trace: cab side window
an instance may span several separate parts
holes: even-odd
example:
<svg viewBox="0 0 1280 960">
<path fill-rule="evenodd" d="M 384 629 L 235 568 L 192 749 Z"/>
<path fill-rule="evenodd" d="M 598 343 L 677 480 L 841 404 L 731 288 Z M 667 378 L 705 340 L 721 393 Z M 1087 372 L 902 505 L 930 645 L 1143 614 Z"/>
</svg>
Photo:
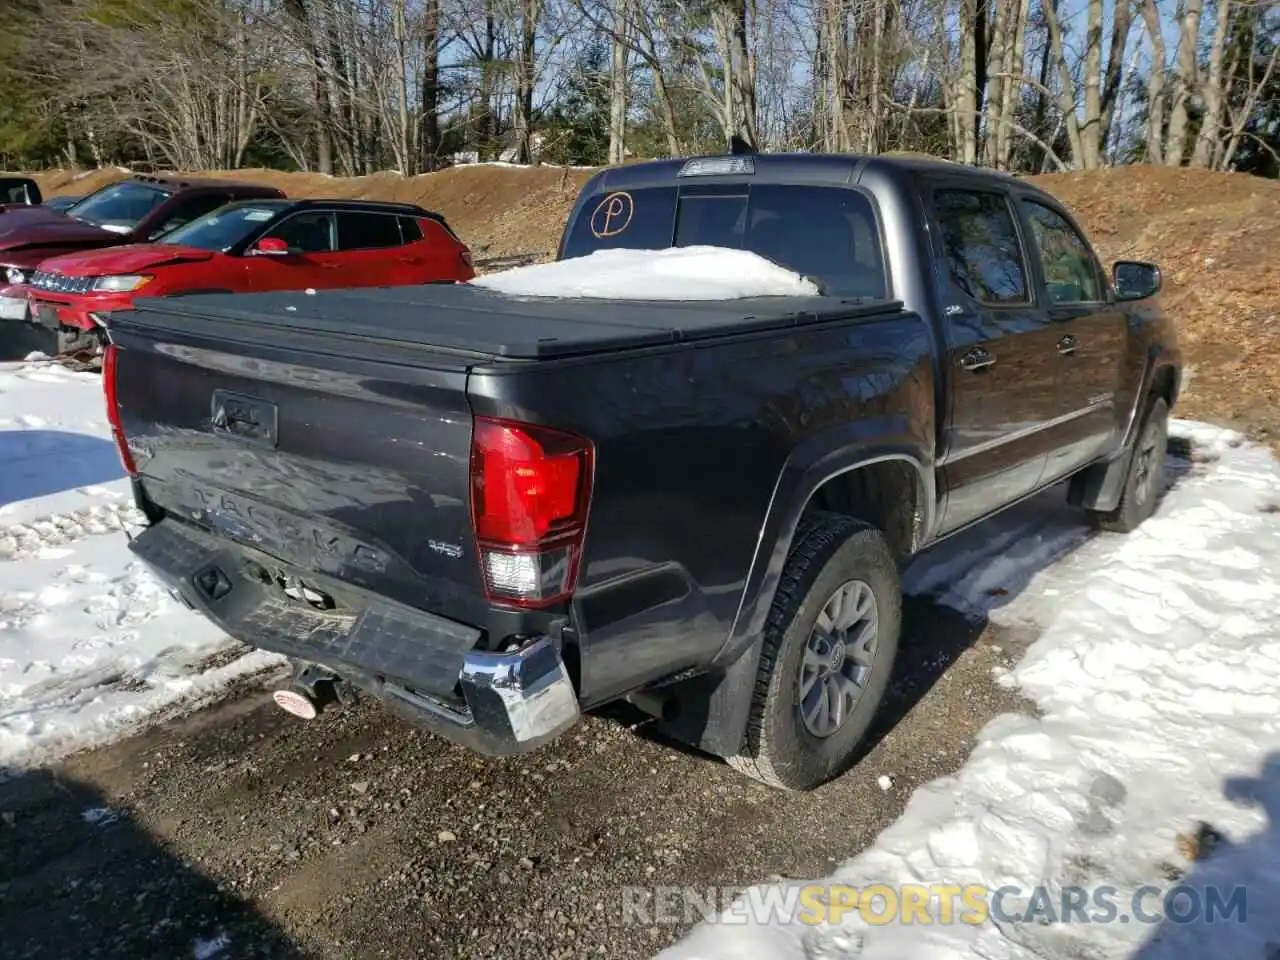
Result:
<svg viewBox="0 0 1280 960">
<path fill-rule="evenodd" d="M 339 247 L 342 251 L 351 250 L 376 249 L 400 246 L 403 242 L 398 218 L 394 215 L 381 213 L 348 211 L 337 214 Z"/>
<path fill-rule="evenodd" d="M 1044 278 L 1049 305 L 1058 305 L 1103 301 L 1103 286 L 1096 261 L 1085 241 L 1065 218 L 1052 209 L 1034 201 L 1024 200 L 1021 205 L 1027 218 Z"/>
<path fill-rule="evenodd" d="M 1027 276 L 1016 225 L 1008 203 L 1001 194 L 963 189 L 941 189 L 934 194 L 933 203 L 947 267 L 954 283 L 969 296 L 983 304 L 1000 306 L 1029 303 Z"/>
<path fill-rule="evenodd" d="M 336 233 L 334 213 L 325 211 L 310 211 L 293 215 L 269 231 L 265 236 L 285 240 L 291 252 L 300 254 L 333 252 L 336 248 Z"/>
</svg>

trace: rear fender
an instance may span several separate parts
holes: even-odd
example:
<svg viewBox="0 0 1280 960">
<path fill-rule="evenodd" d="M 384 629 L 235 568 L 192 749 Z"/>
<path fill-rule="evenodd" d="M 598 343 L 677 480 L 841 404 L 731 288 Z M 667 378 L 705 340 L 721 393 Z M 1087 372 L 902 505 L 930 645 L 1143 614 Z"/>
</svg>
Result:
<svg viewBox="0 0 1280 960">
<path fill-rule="evenodd" d="M 916 546 L 933 527 L 936 498 L 934 476 L 926 466 L 931 456 L 907 429 L 903 418 L 895 417 L 884 420 L 859 421 L 809 439 L 794 451 L 781 472 L 770 503 L 734 625 L 715 662 L 721 665 L 733 662 L 761 633 L 800 521 L 815 492 L 832 478 L 884 461 L 904 461 L 914 469 L 917 485 L 915 493 L 921 514 Z M 877 429 L 892 426 L 892 430 Z"/>
<path fill-rule="evenodd" d="M 858 421 L 811 438 L 793 452 L 777 480 L 732 630 L 707 673 L 680 683 L 674 691 L 682 707 L 676 719 L 662 726 L 668 734 L 721 757 L 736 754 L 741 746 L 767 617 L 802 517 L 817 490 L 831 479 L 854 470 L 887 461 L 902 461 L 913 467 L 917 485 L 915 493 L 920 514 L 915 543 L 917 547 L 934 527 L 936 496 L 929 451 L 918 443 L 902 417 Z"/>
</svg>

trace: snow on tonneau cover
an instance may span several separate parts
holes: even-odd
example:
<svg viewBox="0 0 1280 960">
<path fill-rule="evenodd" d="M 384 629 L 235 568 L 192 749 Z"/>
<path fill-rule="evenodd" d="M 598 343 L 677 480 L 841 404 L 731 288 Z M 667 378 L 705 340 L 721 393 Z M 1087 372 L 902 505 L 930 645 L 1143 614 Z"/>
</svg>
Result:
<svg viewBox="0 0 1280 960">
<path fill-rule="evenodd" d="M 671 343 L 729 332 L 793 325 L 825 312 L 866 309 L 863 305 L 813 296 L 813 286 L 777 267 L 773 286 L 756 282 L 745 289 L 791 295 L 692 304 L 549 299 L 523 300 L 464 285 L 146 299 L 109 320 L 116 402 L 145 496 L 165 511 L 287 562 L 428 610 L 448 609 L 461 620 L 484 599 L 469 510 L 469 464 L 472 423 L 466 388 L 471 367 Z M 739 251 L 720 251 L 733 258 L 758 257 Z M 706 266 L 706 252 L 692 252 Z"/>
<path fill-rule="evenodd" d="M 572 259 L 519 267 L 475 279 L 471 284 L 518 296 L 584 297 L 607 299 L 643 299 L 669 301 L 703 301 L 768 296 L 817 296 L 820 292 L 817 284 L 751 251 L 704 246 L 691 246 L 656 250 L 632 249 L 605 249 Z"/>
</svg>

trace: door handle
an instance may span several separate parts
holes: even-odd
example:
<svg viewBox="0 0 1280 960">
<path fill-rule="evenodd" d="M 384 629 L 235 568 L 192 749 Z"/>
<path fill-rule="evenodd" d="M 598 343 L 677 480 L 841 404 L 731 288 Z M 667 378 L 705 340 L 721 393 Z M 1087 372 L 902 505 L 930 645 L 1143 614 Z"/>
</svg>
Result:
<svg viewBox="0 0 1280 960">
<path fill-rule="evenodd" d="M 1065 335 L 1057 342 L 1057 348 L 1059 355 L 1068 356 L 1075 353 L 1078 347 L 1077 341 L 1075 337 L 1070 335 Z"/>
<path fill-rule="evenodd" d="M 993 365 L 996 361 L 996 357 L 984 348 L 976 347 L 962 355 L 959 362 L 961 367 L 968 371 L 977 371 Z"/>
</svg>

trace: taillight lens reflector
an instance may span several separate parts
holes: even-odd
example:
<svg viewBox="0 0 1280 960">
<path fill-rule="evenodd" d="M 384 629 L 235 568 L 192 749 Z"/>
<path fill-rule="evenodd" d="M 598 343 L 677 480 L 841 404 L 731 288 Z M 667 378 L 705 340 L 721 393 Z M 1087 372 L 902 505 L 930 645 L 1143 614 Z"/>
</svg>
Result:
<svg viewBox="0 0 1280 960">
<path fill-rule="evenodd" d="M 119 412 L 116 380 L 118 347 L 109 343 L 105 348 L 102 367 L 102 374 L 107 416 L 123 467 L 131 475 L 138 472 L 127 443 Z"/>
<path fill-rule="evenodd" d="M 574 589 L 587 518 L 592 481 L 594 451 L 589 440 L 563 431 L 478 416 L 474 424 L 471 460 L 471 489 L 473 524 L 489 598 L 521 606 L 545 606 L 566 598 Z"/>
</svg>

